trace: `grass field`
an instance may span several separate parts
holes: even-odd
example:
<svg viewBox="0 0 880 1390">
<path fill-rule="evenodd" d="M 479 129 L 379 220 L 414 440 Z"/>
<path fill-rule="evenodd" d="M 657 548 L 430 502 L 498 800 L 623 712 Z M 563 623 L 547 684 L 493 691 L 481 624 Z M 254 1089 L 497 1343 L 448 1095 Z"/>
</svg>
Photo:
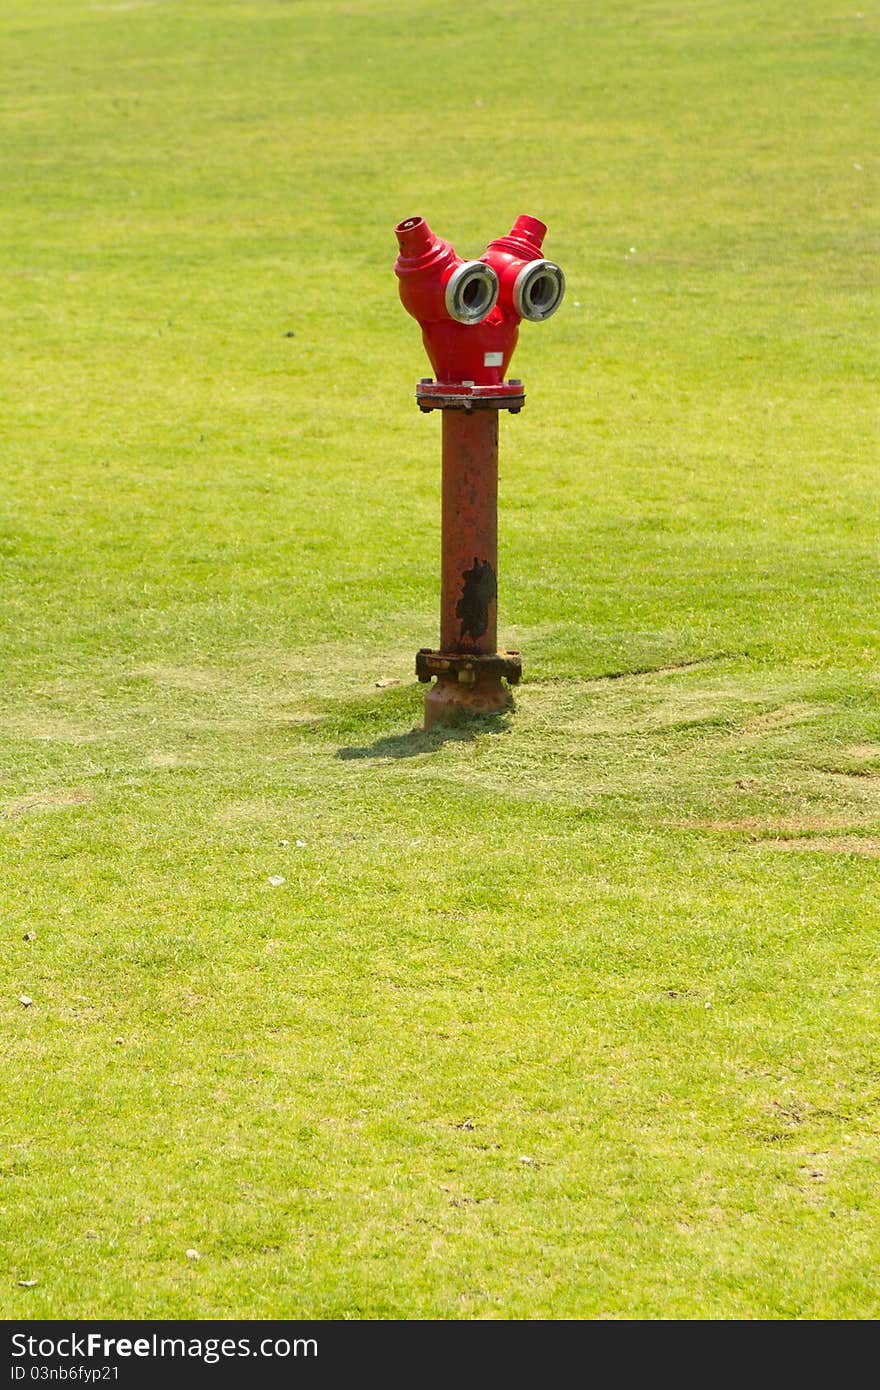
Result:
<svg viewBox="0 0 880 1390">
<path fill-rule="evenodd" d="M 2 1100 L 0 1313 L 7 1318 L 876 1318 L 880 1313 L 878 978 L 880 834 L 880 624 L 878 620 L 878 9 L 862 0 L 503 1 L 456 11 L 422 0 L 167 0 L 6 0 L 0 12 L 2 363 L 0 414 Z M 522 212 L 549 223 L 546 252 L 566 269 L 568 300 L 547 325 L 524 325 L 513 369 L 529 393 L 524 413 L 501 421 L 500 643 L 522 649 L 526 677 L 508 717 L 423 735 L 413 653 L 438 638 L 440 420 L 417 413 L 412 387 L 427 369 L 417 330 L 396 299 L 394 223 L 416 213 L 472 256 Z"/>
</svg>

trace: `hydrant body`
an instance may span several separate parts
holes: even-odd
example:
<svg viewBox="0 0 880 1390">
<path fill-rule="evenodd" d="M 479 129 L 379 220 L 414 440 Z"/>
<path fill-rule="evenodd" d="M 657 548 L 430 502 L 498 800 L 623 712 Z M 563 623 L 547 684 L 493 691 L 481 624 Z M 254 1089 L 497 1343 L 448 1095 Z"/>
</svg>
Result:
<svg viewBox="0 0 880 1390">
<path fill-rule="evenodd" d="M 402 304 L 420 324 L 425 348 L 437 378 L 420 380 L 416 395 L 421 411 L 443 411 L 440 650 L 423 649 L 417 654 L 416 673 L 424 683 L 437 678 L 426 696 L 425 729 L 438 721 L 449 722 L 464 711 L 487 713 L 505 708 L 511 697 L 502 682 L 518 683 L 521 671 L 519 652 L 497 651 L 497 527 L 498 411 L 519 412 L 525 400 L 521 381 L 504 379 L 523 318 L 541 321 L 557 309 L 565 291 L 561 268 L 540 256 L 546 227 L 535 218 L 520 216 L 508 236 L 492 241 L 480 261 L 465 261 L 419 217 L 408 218 L 395 228 L 400 250 L 395 266 Z"/>
</svg>

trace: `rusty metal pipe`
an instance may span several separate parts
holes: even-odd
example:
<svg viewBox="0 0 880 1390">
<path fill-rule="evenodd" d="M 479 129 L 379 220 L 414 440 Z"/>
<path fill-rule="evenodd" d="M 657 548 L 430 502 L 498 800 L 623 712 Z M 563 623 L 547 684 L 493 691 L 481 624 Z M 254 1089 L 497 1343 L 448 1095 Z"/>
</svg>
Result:
<svg viewBox="0 0 880 1390">
<path fill-rule="evenodd" d="M 440 655 L 452 658 L 455 668 L 449 675 L 439 675 L 425 697 L 425 729 L 437 722 L 448 722 L 460 712 L 491 713 L 503 709 L 511 702 L 499 670 L 488 669 L 479 661 L 469 668 L 463 657 L 496 657 L 497 635 L 497 500 L 498 478 L 498 411 L 494 409 L 471 411 L 448 409 L 442 411 L 442 478 Z"/>
<path fill-rule="evenodd" d="M 442 414 L 441 618 L 440 645 L 443 652 L 491 654 L 496 651 L 497 623 L 497 499 L 498 477 L 498 412 L 494 410 L 474 411 L 444 410 Z"/>
</svg>

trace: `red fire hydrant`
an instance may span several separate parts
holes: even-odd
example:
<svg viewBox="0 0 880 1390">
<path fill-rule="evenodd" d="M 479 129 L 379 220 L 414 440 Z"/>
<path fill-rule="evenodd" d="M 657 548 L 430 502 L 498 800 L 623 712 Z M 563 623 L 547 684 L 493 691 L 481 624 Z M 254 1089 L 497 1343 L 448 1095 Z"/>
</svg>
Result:
<svg viewBox="0 0 880 1390">
<path fill-rule="evenodd" d="M 523 318 L 539 322 L 553 315 L 564 296 L 564 276 L 558 265 L 541 257 L 546 226 L 534 217 L 519 216 L 508 236 L 494 240 L 480 260 L 462 261 L 449 243 L 435 236 L 422 217 L 407 218 L 395 228 L 400 250 L 395 266 L 403 306 L 421 324 L 423 341 L 437 379 L 421 379 L 415 395 L 421 411 L 443 411 L 440 648 L 419 650 L 415 669 L 420 682 L 436 681 L 426 695 L 424 727 L 454 718 L 460 711 L 493 712 L 504 708 L 511 698 L 501 680 L 515 685 L 521 677 L 520 653 L 497 650 L 497 531 L 498 411 L 520 412 L 525 400 L 522 384 L 518 379 L 504 380 Z"/>
</svg>

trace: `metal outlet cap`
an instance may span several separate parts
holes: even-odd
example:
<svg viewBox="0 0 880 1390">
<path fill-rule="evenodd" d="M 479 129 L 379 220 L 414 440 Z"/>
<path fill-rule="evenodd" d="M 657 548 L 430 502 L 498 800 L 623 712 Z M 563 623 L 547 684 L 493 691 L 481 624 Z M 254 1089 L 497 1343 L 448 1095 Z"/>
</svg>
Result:
<svg viewBox="0 0 880 1390">
<path fill-rule="evenodd" d="M 565 279 L 561 268 L 552 261 L 540 259 L 528 263 L 517 275 L 513 290 L 513 301 L 516 312 L 524 319 L 532 321 L 544 321 L 554 314 L 561 304 L 565 291 Z"/>
<path fill-rule="evenodd" d="M 452 319 L 462 324 L 475 324 L 481 322 L 491 311 L 497 302 L 499 291 L 498 277 L 494 269 L 482 261 L 468 261 L 457 267 L 450 276 L 445 287 L 445 305 L 447 312 Z"/>
</svg>

